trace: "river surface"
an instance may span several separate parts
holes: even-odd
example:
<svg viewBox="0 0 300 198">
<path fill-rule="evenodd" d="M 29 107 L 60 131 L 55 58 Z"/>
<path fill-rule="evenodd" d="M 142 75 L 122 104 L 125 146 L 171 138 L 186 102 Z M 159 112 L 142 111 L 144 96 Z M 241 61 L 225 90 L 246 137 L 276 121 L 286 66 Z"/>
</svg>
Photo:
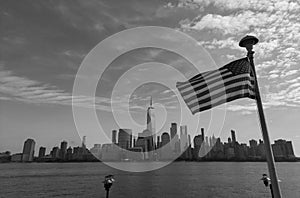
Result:
<svg viewBox="0 0 300 198">
<path fill-rule="evenodd" d="M 232 162 L 175 162 L 161 169 L 149 172 L 139 173 L 134 173 L 117 170 L 100 163 L 14 163 L 0 164 L 0 198 L 35 198 L 62 197 L 66 198 L 83 197 L 105 197 L 105 193 L 102 182 L 105 175 L 110 174 L 114 174 L 116 180 L 111 189 L 109 198 L 178 198 L 191 197 L 204 198 L 211 197 L 230 198 L 253 197 L 258 198 L 271 197 L 269 188 L 266 188 L 260 180 L 261 174 L 267 172 L 267 167 L 266 163 L 248 162 L 250 163 Z M 300 163 L 276 163 L 277 171 L 281 181 L 280 184 L 283 197 L 288 198 L 300 198 Z"/>
</svg>

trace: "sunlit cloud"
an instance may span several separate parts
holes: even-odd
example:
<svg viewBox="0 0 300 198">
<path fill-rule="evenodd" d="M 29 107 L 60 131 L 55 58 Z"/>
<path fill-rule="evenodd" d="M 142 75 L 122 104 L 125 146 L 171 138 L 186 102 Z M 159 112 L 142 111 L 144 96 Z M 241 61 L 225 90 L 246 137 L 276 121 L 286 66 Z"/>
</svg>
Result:
<svg viewBox="0 0 300 198">
<path fill-rule="evenodd" d="M 298 76 L 299 74 L 298 70 L 300 59 L 300 21 L 296 14 L 300 12 L 300 3 L 296 1 L 291 1 L 285 0 L 281 1 L 261 0 L 197 0 L 193 1 L 185 0 L 181 0 L 178 6 L 183 6 L 189 9 L 195 10 L 199 10 L 199 15 L 193 19 L 183 19 L 180 24 L 181 30 L 187 33 L 199 32 L 199 34 L 205 34 L 209 33 L 216 36 L 213 39 L 199 40 L 199 43 L 207 49 L 218 54 L 223 53 L 229 53 L 219 57 L 227 61 L 244 56 L 245 50 L 238 46 L 238 40 L 247 34 L 257 36 L 261 41 L 254 47 L 255 55 L 255 60 L 259 81 L 262 81 L 262 92 L 265 108 L 281 106 L 287 107 L 289 106 L 300 107 L 298 98 L 299 94 Z M 246 105 L 244 106 L 229 106 L 228 110 L 235 111 L 241 111 L 252 112 L 254 107 Z M 209 10 L 204 13 L 203 10 Z"/>
</svg>

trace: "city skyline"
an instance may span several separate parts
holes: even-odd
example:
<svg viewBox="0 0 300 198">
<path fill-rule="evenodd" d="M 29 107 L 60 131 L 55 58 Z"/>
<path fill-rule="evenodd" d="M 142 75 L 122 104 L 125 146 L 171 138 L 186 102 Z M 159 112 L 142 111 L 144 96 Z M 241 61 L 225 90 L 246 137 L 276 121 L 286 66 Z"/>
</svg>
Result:
<svg viewBox="0 0 300 198">
<path fill-rule="evenodd" d="M 160 135 L 156 133 L 155 122 L 156 124 L 155 113 L 155 109 L 153 106 L 152 96 L 150 96 L 149 105 L 146 111 L 146 121 L 144 130 L 137 135 L 133 135 L 132 129 L 126 128 L 120 128 L 118 133 L 116 129 L 111 130 L 111 141 L 102 144 L 96 143 L 90 150 L 86 146 L 86 136 L 82 137 L 81 145 L 73 148 L 64 140 L 61 142 L 60 147 L 54 146 L 50 152 L 46 156 L 46 148 L 42 146 L 39 149 L 38 157 L 36 160 L 34 154 L 35 148 L 35 140 L 28 138 L 24 143 L 23 152 L 11 155 L 11 161 L 16 162 L 27 162 L 38 161 L 42 162 L 61 161 L 96 161 L 96 159 L 103 161 L 114 161 L 131 160 L 135 161 L 148 160 L 152 161 L 169 160 L 175 160 L 179 159 L 184 160 L 222 160 L 249 161 L 266 160 L 266 155 L 265 146 L 263 141 L 259 138 L 259 143 L 253 139 L 249 140 L 249 147 L 247 144 L 238 142 L 236 136 L 236 130 L 230 129 L 230 135 L 227 142 L 222 142 L 220 137 L 216 138 L 214 134 L 210 136 L 205 135 L 205 129 L 201 127 L 201 133 L 199 132 L 191 139 L 187 125 L 178 125 L 174 122 L 170 123 L 169 132 L 164 132 Z M 293 148 L 292 141 L 288 141 L 281 139 L 277 139 L 272 146 L 274 157 L 279 160 L 297 160 Z"/>
<path fill-rule="evenodd" d="M 211 136 L 205 136 L 204 128 L 201 128 L 201 132 L 190 140 L 190 135 L 183 130 L 180 130 L 181 135 L 179 139 L 180 143 L 184 134 L 189 138 L 188 144 L 183 147 L 182 146 L 176 151 L 176 147 L 173 148 L 171 152 L 177 152 L 181 153 L 174 160 L 178 159 L 191 161 L 192 160 L 204 160 L 222 161 L 226 160 L 241 161 L 261 161 L 266 160 L 265 158 L 264 143 L 260 138 L 259 141 L 252 139 L 245 143 L 239 142 L 236 136 L 236 131 L 232 130 L 230 131 L 230 135 L 226 141 L 222 141 L 219 137 Z M 50 162 L 55 160 L 64 161 L 78 161 L 87 160 L 91 161 L 104 160 L 104 162 L 110 159 L 120 158 L 113 153 L 108 153 L 109 158 L 103 159 L 104 151 L 108 145 L 112 145 L 114 144 L 119 148 L 128 150 L 134 152 L 143 152 L 143 150 L 136 150 L 134 141 L 137 137 L 130 136 L 131 140 L 131 144 L 124 147 L 123 142 L 123 138 L 119 136 L 117 143 L 94 144 L 92 148 L 87 148 L 84 143 L 83 139 L 81 144 L 73 147 L 69 146 L 67 140 L 62 140 L 59 147 L 58 145 L 52 147 L 52 149 L 48 149 L 42 146 L 36 149 L 36 143 L 33 138 L 29 138 L 23 143 L 23 152 L 11 153 L 8 154 L 12 156 L 11 161 L 16 162 L 31 162 L 35 161 L 40 162 Z M 289 160 L 295 160 L 300 158 L 295 155 L 292 143 L 293 142 L 282 139 L 277 139 L 272 145 L 275 159 L 284 161 Z M 170 143 L 171 131 L 169 132 L 164 132 L 161 136 L 160 146 L 157 148 L 170 144 L 171 148 L 173 147 Z M 169 153 L 166 158 L 158 158 L 157 160 L 171 159 Z M 247 157 L 240 153 L 246 151 L 243 149 L 247 149 Z M 2 158 L 5 157 L 5 152 L 0 152 Z M 180 126 L 179 129 L 186 128 L 186 126 Z M 123 132 L 125 129 L 119 129 L 119 132 Z M 166 140 L 165 134 L 169 134 Z M 220 156 L 220 148 L 223 154 Z"/>
<path fill-rule="evenodd" d="M 300 9 L 299 2 L 285 0 L 276 2 L 267 0 L 254 3 L 230 1 L 187 1 L 183 0 L 157 1 L 140 0 L 87 2 L 83 1 L 35 2 L 25 0 L 21 2 L 5 1 L 0 2 L 2 21 L 0 35 L 1 56 L 0 67 L 0 100 L 1 104 L 0 123 L 0 150 L 20 151 L 23 147 L 17 142 L 22 142 L 28 137 L 35 137 L 38 146 L 49 148 L 61 139 L 68 139 L 71 146 L 81 145 L 81 137 L 85 135 L 89 138 L 86 145 L 90 146 L 97 142 L 105 143 L 113 128 L 131 128 L 135 135 L 143 130 L 146 119 L 144 113 L 149 101 L 149 95 L 153 96 L 156 113 L 156 130 L 162 133 L 169 130 L 169 124 L 175 122 L 181 125 L 188 125 L 192 136 L 199 132 L 198 125 L 207 129 L 207 134 L 214 134 L 224 139 L 228 136 L 224 132 L 233 129 L 240 132 L 239 139 L 244 142 L 251 138 L 260 139 L 261 133 L 255 103 L 246 99 L 239 100 L 193 117 L 185 106 L 181 106 L 182 99 L 177 97 L 175 84 L 182 79 L 169 68 L 175 69 L 188 78 L 198 73 L 184 57 L 166 50 L 148 47 L 130 51 L 119 56 L 109 65 L 101 65 L 102 61 L 96 64 L 101 68 L 107 68 L 100 80 L 94 98 L 72 95 L 74 80 L 82 61 L 98 43 L 124 30 L 145 26 L 161 26 L 185 33 L 195 39 L 195 43 L 203 47 L 202 51 L 191 51 L 188 45 L 173 37 L 166 38 L 165 35 L 156 35 L 178 44 L 187 52 L 197 57 L 201 67 L 197 68 L 200 72 L 222 67 L 226 63 L 246 56 L 246 51 L 238 46 L 238 41 L 247 34 L 256 35 L 260 41 L 254 48 L 254 58 L 271 141 L 278 139 L 286 139 L 294 141 L 295 154 L 300 155 L 300 137 L 299 133 L 300 123 L 299 104 L 300 82 L 298 66 L 300 61 L 299 50 L 299 21 L 296 15 Z M 94 100 L 99 122 L 103 127 L 103 131 L 98 131 L 93 123 L 88 119 L 83 119 L 87 126 L 85 134 L 79 134 L 73 117 L 72 104 L 86 110 L 94 106 Z M 129 72 L 122 83 L 126 85 L 126 89 L 116 89 L 116 97 L 112 100 L 112 91 L 117 81 Z M 152 83 L 146 83 L 134 89 L 137 84 L 135 80 L 145 77 L 152 76 Z M 127 43 L 139 43 L 152 35 L 150 31 L 147 36 L 137 37 Z M 129 105 L 131 119 L 123 115 Z M 112 49 L 119 50 L 127 46 L 115 44 Z M 154 82 L 161 82 L 162 79 L 172 86 L 168 87 Z M 84 79 L 94 79 L 94 75 L 78 77 Z M 116 107 L 117 111 L 111 111 L 112 102 Z M 114 118 L 114 113 L 119 115 L 117 123 Z"/>
<path fill-rule="evenodd" d="M 227 142 L 223 143 L 220 137 L 216 138 L 214 134 L 211 136 L 207 136 L 203 127 L 200 128 L 201 132 L 196 133 L 192 139 L 187 125 L 178 125 L 174 122 L 170 123 L 169 132 L 164 132 L 160 134 L 156 134 L 155 125 L 156 121 L 155 116 L 155 109 L 153 106 L 152 96 L 150 96 L 149 104 L 146 113 L 146 122 L 143 131 L 133 136 L 132 129 L 126 128 L 115 129 L 111 130 L 111 141 L 102 144 L 96 143 L 90 150 L 86 146 L 86 136 L 82 136 L 81 146 L 74 147 L 68 146 L 68 142 L 64 140 L 60 143 L 60 147 L 55 145 L 47 155 L 46 152 L 47 148 L 40 146 L 37 160 L 41 162 L 62 161 L 80 161 L 85 160 L 94 161 L 97 159 L 101 161 L 114 161 L 131 160 L 135 161 L 148 160 L 152 161 L 167 160 L 197 160 L 201 159 L 210 160 L 234 160 L 239 161 L 252 160 L 266 160 L 266 155 L 265 146 L 263 141 L 259 138 L 259 143 L 253 139 L 249 140 L 249 147 L 247 144 L 238 142 L 236 136 L 236 131 L 231 129 Z M 292 143 L 292 141 L 288 141 L 281 139 L 277 139 L 272 146 L 275 159 L 288 160 L 296 160 Z M 28 138 L 24 143 L 23 152 L 11 155 L 11 161 L 16 162 L 29 162 L 36 161 L 34 154 L 35 150 L 35 140 Z"/>
<path fill-rule="evenodd" d="M 147 102 L 149 106 L 145 108 L 146 116 L 146 120 L 145 129 L 153 132 L 150 133 L 145 136 L 149 136 L 149 135 L 155 133 L 155 109 L 153 105 L 153 100 L 152 96 L 148 97 L 145 98 L 151 99 Z M 182 128 L 186 127 L 184 130 L 187 132 L 187 125 L 181 125 L 177 126 L 177 123 L 173 122 L 170 123 L 169 133 L 167 130 L 161 130 L 157 135 L 162 141 L 162 136 L 165 132 L 169 134 L 169 138 L 172 139 L 176 135 L 178 136 L 177 139 L 179 138 L 177 131 L 180 129 L 180 135 L 182 132 Z M 126 129 L 118 129 L 122 132 L 124 130 L 124 134 L 131 134 L 130 137 L 130 141 L 131 139 L 130 145 L 132 145 L 134 140 L 137 140 L 138 137 L 140 132 L 135 131 L 135 132 L 131 131 L 133 130 L 128 128 Z M 120 134 L 120 131 L 118 133 L 117 130 L 113 129 L 111 131 L 111 142 L 119 143 L 119 139 L 118 135 Z M 199 133 L 195 133 L 194 137 L 199 135 L 203 135 L 204 131 L 205 130 L 202 126 L 198 132 Z M 79 144 L 77 144 L 77 146 L 81 144 L 82 145 L 87 143 L 82 143 L 86 141 L 86 136 L 83 136 L 83 139 L 79 139 Z M 51 146 L 45 147 L 42 145 L 40 145 L 41 148 L 45 148 L 47 150 L 54 149 Z M 120 146 L 120 147 L 125 149 L 129 147 L 127 146 L 125 141 L 123 146 L 122 142 Z M 102 144 L 98 142 L 90 144 L 89 145 L 100 145 Z M 70 144 L 74 146 L 72 147 L 76 147 L 76 142 L 75 144 L 74 142 Z M 192 147 L 194 141 L 191 141 L 191 145 Z M 214 137 L 214 133 L 209 137 Z M 281 140 L 281 138 L 279 139 L 274 140 L 274 142 L 277 140 Z M 231 133 L 234 129 L 230 129 Z M 227 137 L 223 139 L 223 141 L 227 139 Z M 262 138 L 258 138 L 260 142 Z M 55 147 L 59 148 L 59 145 L 55 146 Z M 57 155 L 61 155 L 58 152 Z M 153 138 L 153 140 L 156 139 L 157 138 Z M 0 152 L 4 152 L 5 148 L 3 151 Z M 249 146 L 251 145 L 249 142 Z M 106 143 L 101 143 L 103 144 L 102 145 Z"/>
</svg>

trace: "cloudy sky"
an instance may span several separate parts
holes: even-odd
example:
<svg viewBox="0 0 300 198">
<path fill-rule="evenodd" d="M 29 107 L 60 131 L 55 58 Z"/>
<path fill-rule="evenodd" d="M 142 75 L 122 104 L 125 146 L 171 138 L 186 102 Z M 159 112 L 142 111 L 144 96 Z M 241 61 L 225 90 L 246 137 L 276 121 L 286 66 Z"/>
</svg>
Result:
<svg viewBox="0 0 300 198">
<path fill-rule="evenodd" d="M 238 46 L 238 41 L 247 34 L 255 35 L 261 40 L 255 47 L 255 60 L 271 141 L 281 138 L 293 141 L 296 154 L 300 155 L 300 110 L 300 73 L 298 68 L 300 60 L 300 21 L 299 17 L 300 5 L 299 1 L 277 0 L 173 0 L 145 0 L 59 1 L 1 0 L 0 6 L 0 151 L 21 152 L 23 141 L 29 137 L 34 138 L 37 143 L 36 149 L 41 145 L 46 146 L 48 150 L 63 140 L 67 140 L 72 147 L 80 144 L 80 136 L 86 135 L 88 145 L 105 142 L 101 134 L 110 134 L 111 129 L 132 128 L 135 135 L 145 127 L 145 112 L 149 102 L 149 96 L 153 98 L 159 132 L 168 131 L 171 122 L 177 122 L 188 126 L 190 135 L 194 136 L 198 131 L 191 126 L 199 121 L 200 127 L 205 127 L 209 134 L 216 134 L 226 141 L 231 129 L 235 129 L 240 142 L 261 138 L 255 103 L 247 99 L 235 101 L 212 112 L 208 111 L 192 117 L 185 106 L 180 106 L 183 99 L 176 97 L 175 83 L 178 77 L 174 72 L 174 68 L 186 77 L 191 77 L 197 72 L 185 58 L 175 53 L 161 49 L 147 47 L 130 51 L 117 57 L 108 65 L 101 65 L 101 59 L 97 64 L 98 68 L 105 67 L 105 71 L 99 80 L 95 97 L 72 95 L 73 85 L 77 72 L 85 57 L 98 43 L 119 32 L 127 29 L 145 26 L 162 26 L 183 32 L 195 39 L 198 45 L 204 48 L 199 54 L 203 64 L 207 66 L 199 69 L 203 71 L 209 69 L 211 64 L 221 66 L 235 59 L 245 57 L 246 51 Z M 89 119 L 83 120 L 86 124 L 85 132 L 77 132 L 72 111 L 72 98 L 74 105 L 83 109 L 92 109 L 94 98 L 98 119 L 104 131 L 96 131 Z M 135 80 L 144 78 L 146 76 L 155 76 L 155 82 L 137 85 Z M 132 125 L 122 114 L 129 106 Z M 166 86 L 159 83 L 162 79 L 166 79 L 171 86 Z M 129 40 L 133 43 L 146 38 L 147 36 Z M 112 113 L 113 105 L 117 111 Z M 121 46 L 115 45 L 116 51 Z M 116 112 L 118 118 L 113 117 Z M 87 76 L 78 76 L 83 79 Z"/>
</svg>

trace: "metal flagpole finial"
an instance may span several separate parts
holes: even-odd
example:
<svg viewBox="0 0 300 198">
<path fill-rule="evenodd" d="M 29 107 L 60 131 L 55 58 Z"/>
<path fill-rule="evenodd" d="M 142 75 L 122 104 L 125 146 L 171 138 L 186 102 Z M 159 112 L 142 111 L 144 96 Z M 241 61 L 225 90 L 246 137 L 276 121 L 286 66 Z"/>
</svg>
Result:
<svg viewBox="0 0 300 198">
<path fill-rule="evenodd" d="M 245 47 L 246 48 L 248 52 L 252 52 L 253 46 L 254 45 L 258 43 L 259 39 L 257 37 L 249 35 L 247 35 L 241 39 L 239 43 L 240 48 L 241 47 Z"/>
</svg>

